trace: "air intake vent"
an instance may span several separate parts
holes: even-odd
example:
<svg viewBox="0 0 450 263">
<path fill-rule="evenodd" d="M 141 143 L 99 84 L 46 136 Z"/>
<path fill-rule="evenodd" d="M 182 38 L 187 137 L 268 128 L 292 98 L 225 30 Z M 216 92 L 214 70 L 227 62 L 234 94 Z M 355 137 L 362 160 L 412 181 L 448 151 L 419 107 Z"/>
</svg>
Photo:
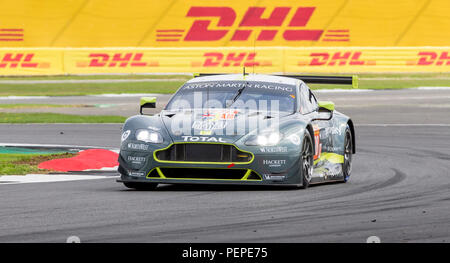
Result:
<svg viewBox="0 0 450 263">
<path fill-rule="evenodd" d="M 242 151 L 233 146 L 234 145 L 220 144 L 187 143 L 189 144 L 182 143 L 184 144 L 173 144 L 168 148 L 161 150 L 155 151 L 155 154 L 157 161 L 166 161 L 189 162 L 210 162 L 233 163 L 247 163 L 252 161 L 253 157 L 251 153 Z"/>
</svg>

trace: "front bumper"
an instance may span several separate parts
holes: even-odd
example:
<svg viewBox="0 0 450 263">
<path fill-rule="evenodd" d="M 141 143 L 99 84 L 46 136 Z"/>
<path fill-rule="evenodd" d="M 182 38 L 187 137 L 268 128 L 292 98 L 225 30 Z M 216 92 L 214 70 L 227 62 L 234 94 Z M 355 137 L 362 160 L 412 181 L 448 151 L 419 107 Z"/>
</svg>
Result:
<svg viewBox="0 0 450 263">
<path fill-rule="evenodd" d="M 301 185 L 300 168 L 299 170 L 298 156 L 295 152 L 271 153 L 262 153 L 258 147 L 242 146 L 240 147 L 234 146 L 239 149 L 250 153 L 254 156 L 250 162 L 243 163 L 203 162 L 161 161 L 152 153 L 162 148 L 160 148 L 145 152 L 141 151 L 135 151 L 128 149 L 121 149 L 119 160 L 119 171 L 121 175 L 119 182 L 140 182 L 170 184 L 231 184 L 254 185 Z"/>
</svg>

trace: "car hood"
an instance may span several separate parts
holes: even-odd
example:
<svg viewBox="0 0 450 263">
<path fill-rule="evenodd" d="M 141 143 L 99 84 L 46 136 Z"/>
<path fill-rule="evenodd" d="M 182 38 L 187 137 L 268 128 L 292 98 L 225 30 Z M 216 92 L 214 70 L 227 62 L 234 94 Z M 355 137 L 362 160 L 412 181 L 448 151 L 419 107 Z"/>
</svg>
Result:
<svg viewBox="0 0 450 263">
<path fill-rule="evenodd" d="M 269 115 L 265 112 L 248 110 L 230 109 L 191 109 L 189 110 L 169 111 L 165 110 L 161 112 L 160 116 L 169 134 L 174 142 L 199 142 L 222 143 L 233 143 L 248 134 L 257 131 L 277 129 L 282 122 L 292 114 L 281 112 L 273 112 Z"/>
</svg>

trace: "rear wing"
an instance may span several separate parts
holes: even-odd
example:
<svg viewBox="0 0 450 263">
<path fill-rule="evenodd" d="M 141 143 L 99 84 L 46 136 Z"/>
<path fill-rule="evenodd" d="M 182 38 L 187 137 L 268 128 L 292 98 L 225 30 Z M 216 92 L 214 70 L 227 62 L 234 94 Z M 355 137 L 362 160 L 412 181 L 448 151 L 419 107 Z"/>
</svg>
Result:
<svg viewBox="0 0 450 263">
<path fill-rule="evenodd" d="M 356 75 L 350 76 L 325 76 L 303 75 L 273 75 L 276 76 L 293 78 L 301 80 L 306 83 L 311 84 L 333 84 L 352 85 L 352 88 L 358 89 L 358 78 Z M 195 77 L 210 76 L 217 75 L 222 75 L 224 74 L 216 73 L 196 73 L 192 75 Z M 249 75 L 246 72 L 245 75 Z"/>
</svg>

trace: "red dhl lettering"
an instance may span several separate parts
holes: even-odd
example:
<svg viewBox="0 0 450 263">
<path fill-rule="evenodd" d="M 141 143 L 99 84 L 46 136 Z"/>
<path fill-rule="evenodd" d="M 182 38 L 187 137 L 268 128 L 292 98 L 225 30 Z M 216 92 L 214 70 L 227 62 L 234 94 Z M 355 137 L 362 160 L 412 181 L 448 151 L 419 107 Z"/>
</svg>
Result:
<svg viewBox="0 0 450 263">
<path fill-rule="evenodd" d="M 216 52 L 208 52 L 203 54 L 203 56 L 206 59 L 202 62 L 192 62 L 192 66 L 213 67 L 239 67 L 243 66 L 247 67 L 258 66 L 264 66 L 271 65 L 271 62 L 265 61 L 267 62 L 259 61 L 255 61 L 256 53 L 254 52 L 232 52 L 228 53 Z"/>
<path fill-rule="evenodd" d="M 446 65 L 450 65 L 450 59 L 449 52 L 420 52 L 418 53 L 419 59 L 416 61 L 411 61 L 407 62 L 407 65 L 432 66 L 434 65 L 439 66 Z"/>
<path fill-rule="evenodd" d="M 302 66 L 350 66 L 374 65 L 377 63 L 372 60 L 365 60 L 361 59 L 362 52 L 358 51 L 353 52 L 350 51 L 346 52 L 316 52 L 310 53 L 311 61 L 299 61 L 297 65 Z"/>
<path fill-rule="evenodd" d="M 112 54 L 104 53 L 91 53 L 87 56 L 90 58 L 89 62 L 78 62 L 77 65 L 79 67 L 128 67 L 126 66 L 135 67 L 157 66 L 160 65 L 156 62 L 148 62 L 142 61 L 143 53 L 116 53 Z"/>
<path fill-rule="evenodd" d="M 41 65 L 38 64 L 40 63 L 33 62 L 34 53 L 5 53 L 1 59 L 0 62 L 0 68 L 15 68 L 19 67 L 24 68 L 35 68 Z M 41 66 L 48 67 L 47 63 L 43 63 Z"/>
<path fill-rule="evenodd" d="M 325 30 L 317 29 L 305 29 L 314 12 L 317 7 L 299 7 L 295 8 L 287 7 L 274 7 L 269 14 L 266 7 L 249 7 L 242 18 L 238 19 L 235 10 L 231 7 L 210 7 L 193 6 L 187 12 L 186 17 L 191 18 L 196 18 L 188 30 L 184 37 L 183 41 L 218 41 L 230 34 L 230 41 L 247 41 L 253 32 L 257 33 L 256 41 L 273 41 L 279 32 L 281 27 L 291 12 L 295 12 L 287 24 L 288 29 L 283 30 L 281 37 L 287 41 L 319 41 Z M 156 41 L 180 41 L 185 30 L 181 29 L 158 29 L 156 32 Z M 327 32 L 345 32 L 345 34 L 339 34 L 325 35 L 324 41 L 349 41 L 349 31 L 345 29 L 332 29 Z M 231 30 L 229 29 L 237 23 L 238 25 L 237 29 Z M 213 21 L 217 21 L 217 23 L 213 25 Z M 219 18 L 214 20 L 211 18 Z"/>
</svg>

